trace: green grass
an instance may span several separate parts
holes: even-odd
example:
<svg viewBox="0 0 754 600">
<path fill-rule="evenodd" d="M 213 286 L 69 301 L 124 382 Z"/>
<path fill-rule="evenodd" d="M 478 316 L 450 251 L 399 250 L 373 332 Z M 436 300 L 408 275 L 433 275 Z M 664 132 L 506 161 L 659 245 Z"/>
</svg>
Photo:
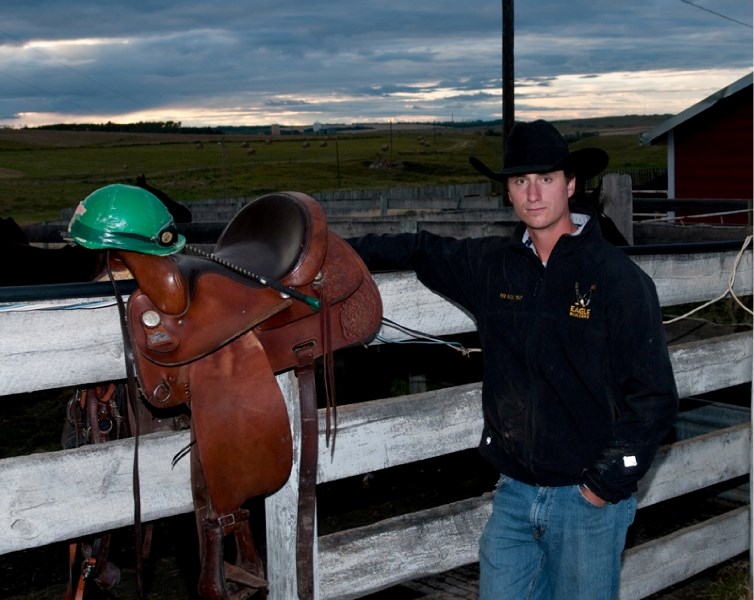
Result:
<svg viewBox="0 0 754 600">
<path fill-rule="evenodd" d="M 750 585 L 750 566 L 748 561 L 743 560 L 727 562 L 716 570 L 714 583 L 711 585 L 706 597 L 710 600 L 751 600 L 752 596 L 752 591 Z"/>
<path fill-rule="evenodd" d="M 327 190 L 453 184 L 486 181 L 468 164 L 468 156 L 475 155 L 494 168 L 500 165 L 502 152 L 500 135 L 486 135 L 482 129 L 445 129 L 428 127 L 422 130 L 376 131 L 372 133 L 342 134 L 338 137 L 285 136 L 271 141 L 258 136 L 208 136 L 165 134 L 135 134 L 26 130 L 0 130 L 0 217 L 12 216 L 20 223 L 59 219 L 62 208 L 71 208 L 97 188 L 115 182 L 132 183 L 138 175 L 145 174 L 149 183 L 163 190 L 180 202 L 216 198 L 254 197 L 271 191 L 293 190 L 311 193 Z M 611 168 L 632 167 L 665 167 L 665 147 L 641 147 L 638 142 L 638 134 L 593 136 L 575 142 L 574 147 L 599 146 L 611 153 Z"/>
<path fill-rule="evenodd" d="M 663 168 L 667 167 L 666 146 L 643 147 L 639 145 L 638 137 L 633 135 L 611 135 L 607 136 L 592 137 L 574 142 L 571 147 L 575 149 L 589 147 L 596 147 L 601 148 L 607 152 L 610 158 L 608 170 L 616 170 L 630 168 Z"/>
</svg>

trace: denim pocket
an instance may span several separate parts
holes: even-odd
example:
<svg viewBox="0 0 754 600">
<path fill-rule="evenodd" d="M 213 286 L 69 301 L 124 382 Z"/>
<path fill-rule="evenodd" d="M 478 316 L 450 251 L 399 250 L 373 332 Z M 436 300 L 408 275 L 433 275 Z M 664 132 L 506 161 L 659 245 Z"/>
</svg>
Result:
<svg viewBox="0 0 754 600">
<path fill-rule="evenodd" d="M 631 496 L 625 502 L 627 509 L 627 526 L 631 526 L 633 523 L 636 515 L 637 507 L 637 501 L 635 497 Z"/>
</svg>

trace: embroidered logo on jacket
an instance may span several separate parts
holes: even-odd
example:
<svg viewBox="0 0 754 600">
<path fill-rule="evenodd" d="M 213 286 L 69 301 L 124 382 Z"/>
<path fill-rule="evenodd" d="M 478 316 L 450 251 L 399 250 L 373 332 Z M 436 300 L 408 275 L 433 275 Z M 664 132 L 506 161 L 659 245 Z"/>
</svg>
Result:
<svg viewBox="0 0 754 600">
<path fill-rule="evenodd" d="M 591 298 L 596 289 L 596 284 L 593 284 L 586 293 L 582 294 L 580 292 L 580 287 L 578 281 L 575 284 L 575 291 L 576 301 L 570 306 L 569 313 L 570 317 L 582 319 L 589 319 L 591 310 L 589 306 L 591 302 Z"/>
<path fill-rule="evenodd" d="M 506 292 L 499 292 L 499 298 L 503 300 L 515 301 L 517 302 L 523 300 L 523 295 Z"/>
</svg>

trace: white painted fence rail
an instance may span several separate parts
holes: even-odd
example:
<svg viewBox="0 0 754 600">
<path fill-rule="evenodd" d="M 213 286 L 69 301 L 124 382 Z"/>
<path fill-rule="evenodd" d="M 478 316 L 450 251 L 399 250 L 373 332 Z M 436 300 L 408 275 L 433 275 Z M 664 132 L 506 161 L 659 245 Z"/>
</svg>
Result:
<svg viewBox="0 0 754 600">
<path fill-rule="evenodd" d="M 0 555 L 133 524 L 132 477 L 133 441 L 125 440 L 84 448 L 0 460 Z M 320 598 L 354 598 L 415 578 L 475 562 L 477 540 L 489 510 L 489 497 L 479 497 L 318 538 L 315 564 Z M 337 449 L 333 456 L 321 443 L 318 481 L 332 481 L 477 446 L 481 430 L 480 384 L 472 384 L 433 392 L 353 404 L 339 408 Z M 9 312 L 0 312 L 0 395 L 54 388 L 124 378 L 123 354 L 116 307 L 69 310 L 22 310 L 41 306 L 26 303 Z M 746 507 L 627 551 L 620 594 L 623 600 L 641 598 L 747 550 L 750 542 L 750 513 Z M 751 425 L 746 423 L 682 441 L 665 448 L 638 491 L 640 508 L 751 472 Z M 635 257 L 636 262 L 654 278 L 663 305 L 702 301 L 723 295 L 731 280 L 737 295 L 752 294 L 752 251 L 745 251 L 732 278 L 737 252 Z M 752 381 L 752 333 L 739 333 L 669 347 L 680 395 L 695 395 Z M 144 436 L 140 442 L 142 519 L 153 520 L 193 510 L 187 460 L 171 470 L 171 457 L 187 444 L 188 433 L 166 433 Z M 473 330 L 469 317 L 417 283 L 412 273 L 376 276 L 385 307 L 385 316 L 406 326 L 440 336 Z M 294 531 L 296 491 L 295 474 L 282 490 L 267 500 L 268 565 L 271 582 L 270 600 L 295 599 Z M 284 374 L 278 378 L 288 399 L 294 433 L 297 429 L 296 378 Z"/>
</svg>

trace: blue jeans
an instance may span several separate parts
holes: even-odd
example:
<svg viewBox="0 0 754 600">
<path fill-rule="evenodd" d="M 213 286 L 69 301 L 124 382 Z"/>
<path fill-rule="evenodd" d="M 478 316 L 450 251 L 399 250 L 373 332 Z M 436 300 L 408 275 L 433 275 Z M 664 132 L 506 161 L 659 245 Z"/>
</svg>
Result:
<svg viewBox="0 0 754 600">
<path fill-rule="evenodd" d="M 635 518 L 636 500 L 632 497 L 618 503 L 596 508 L 582 496 L 578 486 L 546 487 L 531 486 L 503 476 L 498 484 L 493 503 L 493 511 L 480 540 L 480 600 L 609 600 L 617 598 L 620 584 L 621 556 L 628 528 Z"/>
</svg>

